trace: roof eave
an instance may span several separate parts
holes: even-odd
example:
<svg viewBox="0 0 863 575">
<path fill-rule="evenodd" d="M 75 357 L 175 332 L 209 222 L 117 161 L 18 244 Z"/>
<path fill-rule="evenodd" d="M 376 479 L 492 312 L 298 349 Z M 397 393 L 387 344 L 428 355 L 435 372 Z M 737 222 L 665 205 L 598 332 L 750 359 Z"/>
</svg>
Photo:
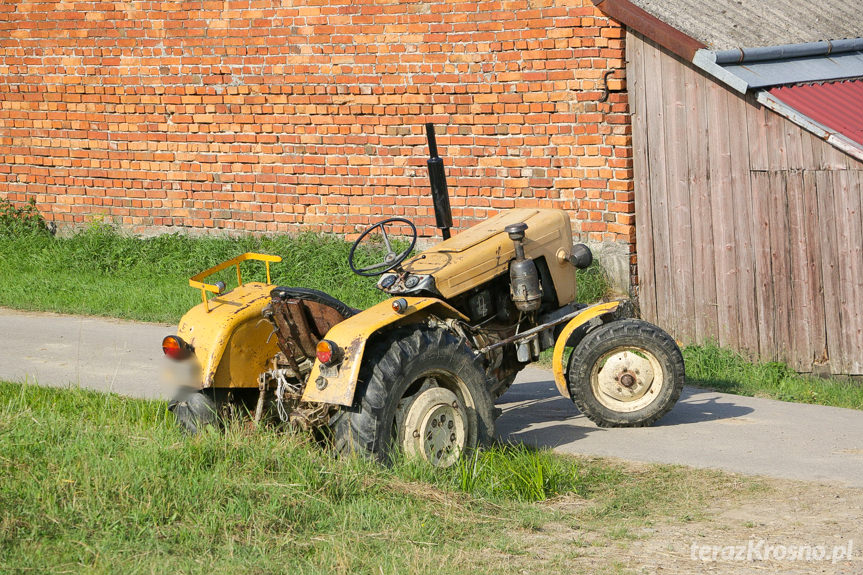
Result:
<svg viewBox="0 0 863 575">
<path fill-rule="evenodd" d="M 792 60 L 797 57 L 821 54 L 834 56 L 836 52 L 849 52 L 860 49 L 860 39 L 771 47 L 758 49 L 717 51 L 708 49 L 707 45 L 664 22 L 627 0 L 592 0 L 593 4 L 603 13 L 675 54 L 690 62 L 721 83 L 743 94 L 763 86 L 751 86 L 747 81 L 721 65 L 737 60 L 740 65 L 746 60 L 763 60 L 769 57 L 774 58 Z M 761 90 L 757 96 L 757 101 L 775 112 L 816 135 L 825 141 L 856 159 L 863 161 L 863 146 L 839 133 L 824 126 L 785 104 L 768 92 Z"/>
<path fill-rule="evenodd" d="M 685 59 L 691 62 L 697 51 L 706 48 L 706 45 L 657 18 L 628 0 L 592 0 L 593 4 L 606 15 L 618 21 Z"/>
<path fill-rule="evenodd" d="M 741 93 L 774 85 L 833 80 L 863 76 L 863 38 L 853 38 L 794 44 L 720 50 L 711 49 L 702 42 L 652 15 L 629 0 L 592 0 L 595 6 L 603 13 L 693 64 L 714 78 Z M 821 62 L 817 67 L 812 61 Z"/>
<path fill-rule="evenodd" d="M 759 92 L 757 98 L 758 102 L 837 148 L 863 162 L 863 145 L 856 142 L 818 122 L 786 104 L 766 90 Z"/>
</svg>

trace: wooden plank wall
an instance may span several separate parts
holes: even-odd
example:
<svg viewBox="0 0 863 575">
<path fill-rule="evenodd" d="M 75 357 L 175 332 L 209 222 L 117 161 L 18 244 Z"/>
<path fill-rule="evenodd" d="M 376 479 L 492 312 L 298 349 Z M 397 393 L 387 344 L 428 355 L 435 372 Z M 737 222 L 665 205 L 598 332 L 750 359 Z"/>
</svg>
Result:
<svg viewBox="0 0 863 575">
<path fill-rule="evenodd" d="M 765 360 L 785 361 L 798 371 L 828 371 L 839 374 L 863 375 L 863 164 L 749 98 L 727 89 L 682 60 L 635 33 L 627 33 L 627 79 L 633 123 L 639 298 L 642 315 L 688 343 L 714 342 Z"/>
</svg>

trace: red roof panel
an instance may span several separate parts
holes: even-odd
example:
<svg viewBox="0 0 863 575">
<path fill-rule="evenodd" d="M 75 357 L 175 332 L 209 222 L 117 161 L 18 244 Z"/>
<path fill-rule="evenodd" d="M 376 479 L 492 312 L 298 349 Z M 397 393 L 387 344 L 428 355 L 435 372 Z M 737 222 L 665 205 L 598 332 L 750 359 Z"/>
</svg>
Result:
<svg viewBox="0 0 863 575">
<path fill-rule="evenodd" d="M 844 81 L 771 88 L 769 92 L 784 103 L 813 120 L 859 144 L 863 144 L 863 79 Z"/>
</svg>

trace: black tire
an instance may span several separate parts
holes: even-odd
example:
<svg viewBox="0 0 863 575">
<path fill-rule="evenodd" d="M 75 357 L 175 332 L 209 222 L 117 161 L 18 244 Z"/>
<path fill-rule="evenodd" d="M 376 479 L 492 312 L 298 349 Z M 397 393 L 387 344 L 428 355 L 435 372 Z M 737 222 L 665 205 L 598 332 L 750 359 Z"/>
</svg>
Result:
<svg viewBox="0 0 863 575">
<path fill-rule="evenodd" d="M 188 435 L 195 435 L 208 426 L 216 426 L 220 425 L 219 406 L 210 396 L 199 390 L 184 390 L 179 392 L 177 396 L 168 403 L 168 408 L 175 416 L 178 424 Z"/>
<path fill-rule="evenodd" d="M 647 427 L 661 418 L 675 405 L 683 388 L 685 377 L 684 361 L 679 348 L 671 336 L 656 326 L 642 320 L 626 319 L 611 322 L 587 333 L 571 353 L 567 371 L 567 381 L 571 399 L 582 413 L 600 427 Z M 652 376 L 649 381 L 638 373 L 645 365 L 649 365 L 651 375 L 658 369 L 662 376 L 661 381 Z M 609 371 L 601 375 L 607 361 L 617 361 L 608 365 Z M 627 350 L 636 350 L 635 357 L 624 355 Z M 603 390 L 612 392 L 607 395 Z"/>
<path fill-rule="evenodd" d="M 367 350 L 360 373 L 353 406 L 340 409 L 331 422 L 335 450 L 342 455 L 356 454 L 386 463 L 391 460 L 399 445 L 399 412 L 421 393 L 428 390 L 428 377 L 434 377 L 435 387 L 443 387 L 453 392 L 465 408 L 469 430 L 466 434 L 466 450 L 490 443 L 494 432 L 493 403 L 487 387 L 486 377 L 478 362 L 464 343 L 445 331 L 421 326 L 408 326 L 394 330 Z"/>
</svg>

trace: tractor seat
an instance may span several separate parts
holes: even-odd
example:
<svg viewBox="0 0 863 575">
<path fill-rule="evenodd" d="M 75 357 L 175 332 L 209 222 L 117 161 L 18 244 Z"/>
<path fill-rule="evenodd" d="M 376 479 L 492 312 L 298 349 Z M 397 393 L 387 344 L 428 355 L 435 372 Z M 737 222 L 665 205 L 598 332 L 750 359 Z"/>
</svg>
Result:
<svg viewBox="0 0 863 575">
<path fill-rule="evenodd" d="M 293 299 L 313 302 L 331 308 L 339 313 L 344 319 L 352 316 L 361 311 L 351 307 L 334 297 L 322 291 L 308 288 L 286 287 L 276 287 L 271 292 L 271 297 L 283 300 Z"/>
<path fill-rule="evenodd" d="M 302 357 L 315 358 L 315 346 L 333 326 L 360 312 L 328 294 L 315 289 L 286 287 L 277 287 L 271 291 L 271 301 L 264 311 L 264 315 L 273 323 L 281 351 L 288 357 Z"/>
</svg>

